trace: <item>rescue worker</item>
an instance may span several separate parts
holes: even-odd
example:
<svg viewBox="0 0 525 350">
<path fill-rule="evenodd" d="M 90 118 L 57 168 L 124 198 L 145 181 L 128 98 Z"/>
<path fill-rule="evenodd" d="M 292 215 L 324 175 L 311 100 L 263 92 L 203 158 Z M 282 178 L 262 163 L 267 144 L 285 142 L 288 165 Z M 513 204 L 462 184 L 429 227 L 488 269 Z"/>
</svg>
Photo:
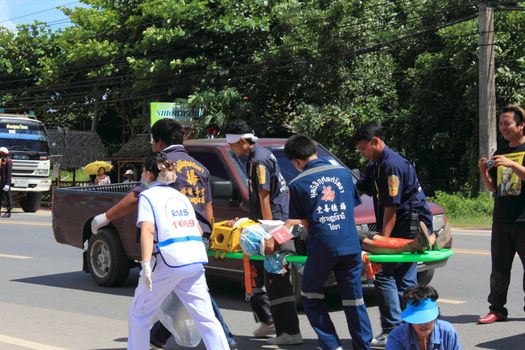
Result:
<svg viewBox="0 0 525 350">
<path fill-rule="evenodd" d="M 173 170 L 176 166 L 162 153 L 154 153 L 145 159 L 143 178 L 148 188 L 140 193 L 138 209 L 137 226 L 141 228 L 141 278 L 135 292 L 129 312 L 129 327 L 128 350 L 149 350 L 149 332 L 154 314 L 168 295 L 173 291 L 179 298 L 194 321 L 207 349 L 229 349 L 228 344 L 220 323 L 213 314 L 213 309 L 204 273 L 204 265 L 208 262 L 207 253 L 201 237 L 202 232 L 191 204 L 188 198 L 168 185 L 176 176 Z"/>
<path fill-rule="evenodd" d="M 249 197 L 249 217 L 253 220 L 286 220 L 288 216 L 289 195 L 287 184 L 282 175 L 276 158 L 269 150 L 256 144 L 258 139 L 245 121 L 241 120 L 236 120 L 229 123 L 226 127 L 226 139 L 231 148 L 238 157 L 248 156 L 247 168 Z M 254 332 L 255 337 L 263 337 L 275 333 L 276 338 L 269 338 L 267 342 L 274 345 L 295 344 L 302 344 L 302 338 L 299 328 L 299 321 L 295 304 L 295 298 L 289 270 L 284 274 L 276 274 L 265 272 L 262 262 L 250 262 L 256 273 L 256 283 L 253 291 L 254 295 L 250 299 L 251 304 L 256 320 L 260 325 Z M 293 241 L 288 241 L 279 247 L 280 251 L 296 252 Z M 266 255 L 272 255 L 275 247 L 273 238 L 266 241 Z"/>
<path fill-rule="evenodd" d="M 358 190 L 369 195 L 373 198 L 377 229 L 384 237 L 404 238 L 413 239 L 419 228 L 432 232 L 432 215 L 413 166 L 410 162 L 386 146 L 381 128 L 373 122 L 362 125 L 356 132 L 354 136 L 354 142 L 360 154 L 369 161 L 363 176 L 357 183 Z M 402 323 L 400 298 L 406 290 L 417 285 L 417 263 L 384 263 L 381 270 L 376 276 L 374 283 L 380 314 L 382 333 L 373 339 L 371 345 L 377 347 L 385 347 L 388 333 L 397 326 Z"/>
<path fill-rule="evenodd" d="M 0 214 L 4 195 L 6 199 L 6 212 L 1 216 L 4 218 L 11 218 L 12 202 L 12 198 L 10 189 L 12 180 L 12 161 L 9 155 L 9 150 L 5 147 L 0 147 Z"/>
<path fill-rule="evenodd" d="M 151 129 L 152 149 L 155 152 L 163 151 L 169 160 L 175 164 L 176 180 L 169 185 L 187 196 L 192 204 L 203 233 L 203 241 L 207 249 L 212 226 L 213 212 L 211 197 L 211 189 L 209 181 L 209 172 L 206 168 L 187 153 L 183 145 L 183 132 L 180 124 L 170 119 L 161 119 L 154 124 Z M 105 213 L 99 215 L 94 218 L 91 225 L 93 234 L 101 227 L 106 226 L 109 222 L 132 212 L 137 208 L 138 194 L 144 190 L 145 186 L 137 186 L 125 197 Z M 161 323 L 157 322 L 151 329 L 151 344 L 157 348 L 162 349 L 172 334 Z M 231 350 L 237 349 L 237 345 L 234 337 L 225 322 L 218 306 L 212 297 L 213 307 L 215 314 L 222 326 L 228 341 Z"/>
<path fill-rule="evenodd" d="M 286 142 L 284 150 L 286 156 L 301 174 L 290 182 L 290 220 L 285 224 L 289 226 L 291 221 L 299 220 L 308 233 L 307 249 L 308 258 L 304 268 L 301 291 L 304 309 L 310 323 L 317 335 L 322 350 L 342 350 L 342 346 L 328 312 L 324 299 L 323 285 L 333 270 L 341 295 L 343 307 L 352 341 L 352 349 L 356 350 L 369 349 L 372 338 L 371 326 L 364 301 L 361 281 L 362 269 L 361 248 L 354 220 L 354 207 L 361 203 L 360 199 L 348 169 L 341 166 L 333 165 L 317 156 L 315 145 L 311 139 L 304 135 L 294 135 Z"/>
</svg>

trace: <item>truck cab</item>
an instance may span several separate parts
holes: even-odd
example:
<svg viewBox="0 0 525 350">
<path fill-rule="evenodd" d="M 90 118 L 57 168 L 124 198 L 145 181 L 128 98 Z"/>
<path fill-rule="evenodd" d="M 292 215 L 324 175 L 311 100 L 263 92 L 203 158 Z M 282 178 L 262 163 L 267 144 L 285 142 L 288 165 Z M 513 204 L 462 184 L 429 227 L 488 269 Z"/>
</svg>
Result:
<svg viewBox="0 0 525 350">
<path fill-rule="evenodd" d="M 51 185 L 50 174 L 50 166 L 48 140 L 44 125 L 34 117 L 26 115 L 6 114 L 1 112 L 0 117 L 0 146 L 6 147 L 10 153 L 9 155 L 13 161 L 12 179 L 11 188 L 14 201 L 19 200 L 22 209 L 26 212 L 32 212 L 37 211 L 40 205 L 42 192 L 48 191 Z"/>
</svg>

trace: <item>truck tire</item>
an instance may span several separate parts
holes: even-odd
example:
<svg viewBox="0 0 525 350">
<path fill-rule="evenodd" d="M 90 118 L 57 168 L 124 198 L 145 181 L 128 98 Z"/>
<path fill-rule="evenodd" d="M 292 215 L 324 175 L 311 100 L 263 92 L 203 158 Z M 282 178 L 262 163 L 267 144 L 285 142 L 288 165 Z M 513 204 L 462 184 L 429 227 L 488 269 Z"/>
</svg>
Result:
<svg viewBox="0 0 525 350">
<path fill-rule="evenodd" d="M 429 284 L 430 284 L 434 274 L 435 269 L 429 269 L 429 270 L 418 272 L 417 275 L 418 284 L 425 286 Z"/>
<path fill-rule="evenodd" d="M 24 197 L 20 203 L 21 207 L 22 208 L 24 212 L 36 212 L 40 207 L 42 197 L 42 193 L 40 192 L 28 192 L 25 197 Z"/>
<path fill-rule="evenodd" d="M 125 253 L 119 238 L 116 232 L 109 228 L 101 228 L 96 235 L 92 235 L 89 240 L 87 256 L 87 261 L 88 269 L 92 277 L 99 286 L 109 287 L 118 286 L 126 281 L 130 270 L 130 260 Z"/>
</svg>

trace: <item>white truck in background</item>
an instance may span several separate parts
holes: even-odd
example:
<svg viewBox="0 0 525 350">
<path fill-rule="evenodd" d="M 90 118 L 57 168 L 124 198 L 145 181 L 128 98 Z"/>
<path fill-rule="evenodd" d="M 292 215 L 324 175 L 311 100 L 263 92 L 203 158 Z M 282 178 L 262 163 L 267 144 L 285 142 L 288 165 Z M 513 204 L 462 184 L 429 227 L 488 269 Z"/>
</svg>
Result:
<svg viewBox="0 0 525 350">
<path fill-rule="evenodd" d="M 43 192 L 49 191 L 51 185 L 50 172 L 50 164 L 48 140 L 44 124 L 32 116 L 12 114 L 0 113 L 0 147 L 6 147 L 9 151 L 9 155 L 13 161 L 11 191 L 14 203 L 19 202 L 22 209 L 26 212 L 35 212 L 40 206 L 42 196 Z"/>
</svg>

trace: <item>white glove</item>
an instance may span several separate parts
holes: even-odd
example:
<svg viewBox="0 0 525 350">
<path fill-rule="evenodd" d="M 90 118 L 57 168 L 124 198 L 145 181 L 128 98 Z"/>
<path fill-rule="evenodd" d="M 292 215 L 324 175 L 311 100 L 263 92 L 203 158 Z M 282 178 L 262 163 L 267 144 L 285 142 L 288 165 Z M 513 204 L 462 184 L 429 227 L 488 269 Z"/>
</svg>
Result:
<svg viewBox="0 0 525 350">
<path fill-rule="evenodd" d="M 142 269 L 141 274 L 142 280 L 146 286 L 151 292 L 152 290 L 152 278 L 151 280 L 152 269 L 150 263 L 150 261 L 141 261 L 141 265 Z"/>
<path fill-rule="evenodd" d="M 5 185 L 3 188 L 4 193 L 5 192 L 9 191 L 10 187 L 9 185 Z"/>
<path fill-rule="evenodd" d="M 91 230 L 93 234 L 97 234 L 98 230 L 102 227 L 107 226 L 110 222 L 111 221 L 107 218 L 106 213 L 104 213 L 98 215 L 94 217 L 91 223 Z"/>
</svg>

